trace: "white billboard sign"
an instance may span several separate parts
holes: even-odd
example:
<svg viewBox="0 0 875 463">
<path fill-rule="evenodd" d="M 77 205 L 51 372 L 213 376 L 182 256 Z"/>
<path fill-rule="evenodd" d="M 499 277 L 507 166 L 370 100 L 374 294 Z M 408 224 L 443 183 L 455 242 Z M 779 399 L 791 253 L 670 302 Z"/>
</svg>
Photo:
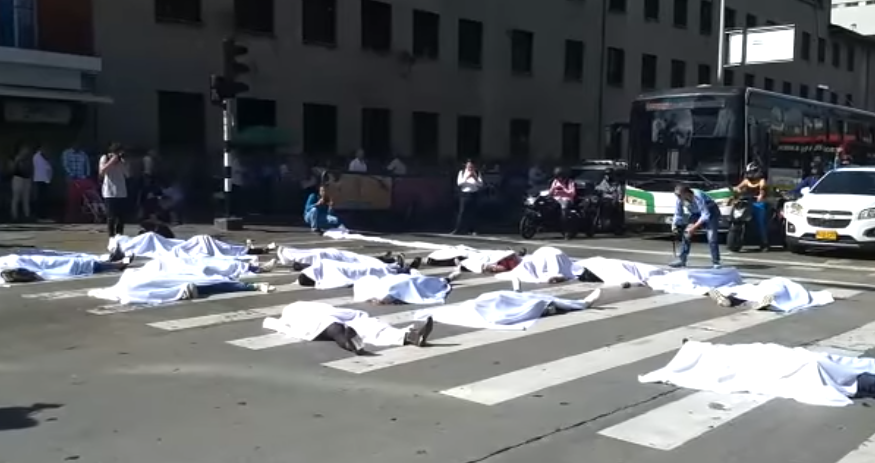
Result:
<svg viewBox="0 0 875 463">
<path fill-rule="evenodd" d="M 726 31 L 727 55 L 726 66 L 736 66 L 748 64 L 757 64 L 794 61 L 795 51 L 795 25 L 786 25 L 784 26 L 770 26 L 747 29 L 745 38 L 745 31 L 740 29 Z"/>
</svg>

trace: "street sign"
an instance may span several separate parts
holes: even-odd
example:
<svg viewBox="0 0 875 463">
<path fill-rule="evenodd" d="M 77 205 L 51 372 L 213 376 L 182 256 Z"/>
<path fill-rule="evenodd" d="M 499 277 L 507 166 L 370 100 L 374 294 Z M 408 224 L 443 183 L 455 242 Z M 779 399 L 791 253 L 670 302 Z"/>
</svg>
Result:
<svg viewBox="0 0 875 463">
<path fill-rule="evenodd" d="M 795 25 L 783 25 L 779 26 L 768 26 L 755 28 L 726 30 L 727 58 L 725 66 L 738 66 L 752 64 L 758 64 L 784 62 L 792 62 L 795 57 L 795 50 L 796 42 Z"/>
</svg>

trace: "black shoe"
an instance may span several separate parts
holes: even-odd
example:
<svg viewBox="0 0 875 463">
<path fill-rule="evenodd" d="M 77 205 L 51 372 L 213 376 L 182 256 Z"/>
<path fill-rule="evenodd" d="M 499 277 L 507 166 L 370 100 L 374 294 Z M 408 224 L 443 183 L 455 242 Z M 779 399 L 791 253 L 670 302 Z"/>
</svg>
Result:
<svg viewBox="0 0 875 463">
<path fill-rule="evenodd" d="M 356 355 L 362 355 L 364 352 L 364 347 L 361 339 L 353 328 L 344 325 L 344 327 L 342 335 L 336 339 L 337 344 L 343 349 L 353 353 Z"/>
<path fill-rule="evenodd" d="M 433 329 L 434 323 L 432 317 L 428 317 L 423 325 L 408 332 L 405 336 L 405 344 L 419 347 L 423 347 L 427 344 L 427 340 Z"/>
<path fill-rule="evenodd" d="M 405 266 L 405 256 L 403 253 L 399 253 L 395 258 L 395 263 L 396 263 L 398 267 L 403 269 Z"/>
<path fill-rule="evenodd" d="M 409 266 L 409 268 L 414 269 L 419 269 L 422 263 L 422 258 L 420 257 L 415 257 L 412 261 Z"/>
<path fill-rule="evenodd" d="M 524 246 L 522 249 L 521 247 L 517 253 L 517 254 L 519 257 L 523 257 L 527 255 L 527 250 Z"/>
<path fill-rule="evenodd" d="M 116 246 L 114 250 L 111 253 L 109 257 L 109 262 L 118 262 L 124 259 L 126 257 L 125 256 L 121 248 L 121 246 Z"/>
<path fill-rule="evenodd" d="M 292 265 L 292 270 L 296 272 L 300 272 L 304 270 L 306 267 L 305 265 L 299 262 L 293 262 Z"/>
</svg>

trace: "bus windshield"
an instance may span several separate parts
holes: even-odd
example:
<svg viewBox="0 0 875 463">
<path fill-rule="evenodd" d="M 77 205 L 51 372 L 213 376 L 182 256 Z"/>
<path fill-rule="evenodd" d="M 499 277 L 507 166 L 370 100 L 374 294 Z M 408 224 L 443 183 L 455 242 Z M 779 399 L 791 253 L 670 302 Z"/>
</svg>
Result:
<svg viewBox="0 0 875 463">
<path fill-rule="evenodd" d="M 740 123 L 744 120 L 739 115 L 739 107 L 734 102 L 738 97 L 718 95 L 697 95 L 643 100 L 634 102 L 630 126 L 631 168 L 638 172 L 666 173 L 671 172 L 693 172 L 704 175 L 726 176 L 728 172 L 733 172 L 741 161 L 740 150 Z"/>
</svg>

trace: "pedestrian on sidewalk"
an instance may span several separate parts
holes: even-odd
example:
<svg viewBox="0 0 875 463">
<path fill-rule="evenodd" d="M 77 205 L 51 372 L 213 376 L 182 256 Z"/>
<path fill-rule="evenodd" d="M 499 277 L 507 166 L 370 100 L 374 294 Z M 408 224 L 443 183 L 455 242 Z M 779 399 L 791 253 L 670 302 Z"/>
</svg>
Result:
<svg viewBox="0 0 875 463">
<path fill-rule="evenodd" d="M 102 181 L 102 186 L 101 190 L 104 200 L 107 219 L 107 230 L 110 237 L 124 234 L 125 219 L 129 212 L 127 182 L 128 173 L 122 145 L 118 143 L 113 143 L 106 154 L 99 159 L 99 175 Z"/>
<path fill-rule="evenodd" d="M 67 181 L 67 196 L 65 208 L 65 221 L 71 223 L 81 218 L 82 214 L 83 197 L 87 191 L 91 191 L 96 190 L 97 185 L 91 180 L 92 169 L 88 155 L 82 150 L 79 143 L 73 143 L 71 147 L 64 151 L 61 156 L 62 164 Z"/>
<path fill-rule="evenodd" d="M 473 235 L 477 233 L 477 218 L 480 193 L 484 187 L 484 183 L 480 173 L 472 161 L 468 160 L 463 169 L 458 172 L 457 179 L 457 186 L 459 190 L 459 204 L 456 221 L 456 226 L 451 234 L 469 233 Z"/>
<path fill-rule="evenodd" d="M 53 174 L 53 169 L 51 164 L 45 156 L 42 148 L 38 148 L 32 158 L 34 175 L 33 176 L 33 201 L 36 217 L 43 220 L 48 219 L 51 214 L 51 194 L 50 187 Z"/>
<path fill-rule="evenodd" d="M 12 163 L 11 199 L 10 210 L 10 214 L 12 221 L 18 221 L 20 218 L 19 211 L 21 210 L 24 215 L 24 220 L 29 220 L 31 217 L 31 192 L 33 173 L 33 151 L 30 146 L 24 145 L 18 149 L 17 154 Z"/>
</svg>

